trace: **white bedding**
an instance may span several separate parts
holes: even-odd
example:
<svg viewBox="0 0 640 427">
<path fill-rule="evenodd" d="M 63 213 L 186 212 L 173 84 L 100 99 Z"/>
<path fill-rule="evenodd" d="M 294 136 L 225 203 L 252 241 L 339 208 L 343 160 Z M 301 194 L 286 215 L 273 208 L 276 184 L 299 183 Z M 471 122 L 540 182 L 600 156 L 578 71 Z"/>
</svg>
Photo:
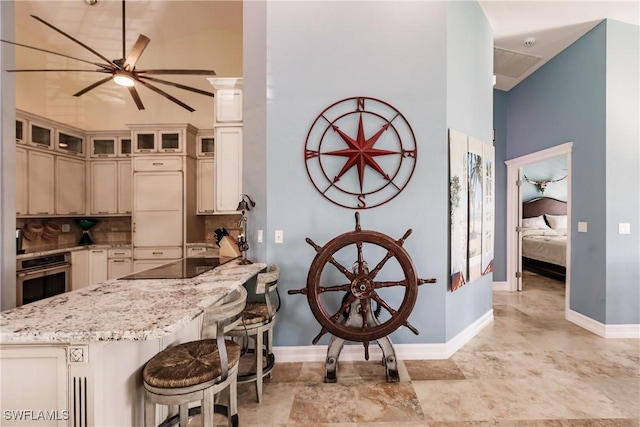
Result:
<svg viewBox="0 0 640 427">
<path fill-rule="evenodd" d="M 566 232 L 563 230 L 554 230 L 550 229 L 524 229 L 522 241 L 522 256 L 528 258 L 543 261 L 549 263 L 566 267 Z"/>
</svg>

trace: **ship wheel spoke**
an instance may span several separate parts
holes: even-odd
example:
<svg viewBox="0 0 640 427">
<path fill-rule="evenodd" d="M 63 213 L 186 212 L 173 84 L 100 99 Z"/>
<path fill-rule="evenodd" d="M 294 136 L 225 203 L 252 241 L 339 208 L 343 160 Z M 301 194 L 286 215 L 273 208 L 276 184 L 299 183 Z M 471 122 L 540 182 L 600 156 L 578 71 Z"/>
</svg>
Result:
<svg viewBox="0 0 640 427">
<path fill-rule="evenodd" d="M 374 288 L 377 289 L 399 286 L 407 286 L 407 280 L 401 280 L 397 281 L 378 281 L 374 282 Z"/>
<path fill-rule="evenodd" d="M 318 293 L 331 292 L 341 291 L 346 292 L 350 292 L 351 288 L 351 284 L 342 284 L 344 285 L 332 286 L 319 286 L 318 289 Z"/>
<path fill-rule="evenodd" d="M 370 297 L 377 302 L 390 313 L 392 317 L 393 317 L 397 316 L 399 312 L 394 309 L 390 306 L 389 306 L 375 291 L 371 293 Z"/>
</svg>

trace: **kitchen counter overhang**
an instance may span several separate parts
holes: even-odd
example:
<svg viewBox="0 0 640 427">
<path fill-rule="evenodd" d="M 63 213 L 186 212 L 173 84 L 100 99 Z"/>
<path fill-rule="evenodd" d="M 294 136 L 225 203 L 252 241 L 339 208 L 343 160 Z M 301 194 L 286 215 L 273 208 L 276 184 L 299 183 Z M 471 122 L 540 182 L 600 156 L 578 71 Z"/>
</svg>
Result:
<svg viewBox="0 0 640 427">
<path fill-rule="evenodd" d="M 0 344 L 77 343 L 96 341 L 111 341 L 126 340 L 137 341 L 161 338 L 180 330 L 235 288 L 241 286 L 266 267 L 266 263 L 240 264 L 238 260 L 233 260 L 195 277 L 188 279 L 113 280 L 32 303 L 0 313 Z"/>
</svg>

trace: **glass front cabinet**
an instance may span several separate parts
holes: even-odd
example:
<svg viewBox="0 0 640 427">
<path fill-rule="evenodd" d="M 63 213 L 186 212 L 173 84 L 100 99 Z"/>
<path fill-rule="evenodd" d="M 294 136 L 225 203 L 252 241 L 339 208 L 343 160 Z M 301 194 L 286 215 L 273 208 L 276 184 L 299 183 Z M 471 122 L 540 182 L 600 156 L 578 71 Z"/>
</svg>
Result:
<svg viewBox="0 0 640 427">
<path fill-rule="evenodd" d="M 184 139 L 182 130 L 141 131 L 134 131 L 134 145 L 133 149 L 134 153 L 152 153 L 156 152 L 165 153 L 180 153 L 184 152 L 183 141 Z"/>
<path fill-rule="evenodd" d="M 31 122 L 29 124 L 30 131 L 29 132 L 29 139 L 28 141 L 29 145 L 35 146 L 39 148 L 49 149 L 53 150 L 53 129 L 50 127 Z"/>
<path fill-rule="evenodd" d="M 57 142 L 56 149 L 59 151 L 75 155 L 84 157 L 85 153 L 84 146 L 84 137 L 75 134 L 69 133 L 62 131 L 57 131 Z"/>
<path fill-rule="evenodd" d="M 211 131 L 199 131 L 197 138 L 197 157 L 213 157 L 214 155 L 215 144 L 214 131 L 210 130 Z"/>
</svg>

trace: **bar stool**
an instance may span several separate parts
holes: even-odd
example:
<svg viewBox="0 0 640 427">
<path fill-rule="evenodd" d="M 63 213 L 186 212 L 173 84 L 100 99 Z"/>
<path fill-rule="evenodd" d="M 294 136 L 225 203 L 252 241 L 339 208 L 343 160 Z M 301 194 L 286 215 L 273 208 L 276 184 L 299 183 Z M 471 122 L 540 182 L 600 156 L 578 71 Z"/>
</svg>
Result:
<svg viewBox="0 0 640 427">
<path fill-rule="evenodd" d="M 225 332 L 234 328 L 241 322 L 243 310 L 246 304 L 247 293 L 245 287 L 239 287 L 224 298 L 221 304 L 210 307 L 205 311 L 201 333 L 202 339 L 181 344 L 167 348 L 148 361 L 143 370 L 143 379 L 145 391 L 145 427 L 156 427 L 155 412 L 155 404 L 174 406 L 179 405 L 179 427 L 186 427 L 190 413 L 188 406 L 190 402 L 201 400 L 202 427 L 213 427 L 214 396 L 228 387 L 229 393 L 229 405 L 226 411 L 218 411 L 224 407 L 215 406 L 216 412 L 226 412 L 230 426 L 238 426 L 237 403 L 237 375 L 240 352 L 240 345 L 230 340 L 225 340 Z M 174 421 L 170 418 L 161 425 L 169 425 Z"/>
<path fill-rule="evenodd" d="M 238 375 L 238 383 L 256 382 L 256 391 L 258 404 L 262 399 L 263 377 L 269 375 L 275 363 L 275 357 L 272 352 L 273 346 L 273 328 L 275 320 L 275 316 L 280 304 L 280 298 L 278 293 L 278 307 L 274 308 L 270 297 L 270 293 L 277 290 L 277 286 L 280 270 L 277 265 L 272 264 L 266 273 L 257 274 L 255 293 L 264 295 L 264 301 L 248 301 L 243 312 L 242 323 L 226 334 L 236 338 L 247 338 L 246 346 L 242 352 L 255 353 L 255 372 Z M 249 349 L 249 337 L 254 340 L 254 349 Z M 263 358 L 266 358 L 266 365 L 263 366 Z"/>
</svg>

